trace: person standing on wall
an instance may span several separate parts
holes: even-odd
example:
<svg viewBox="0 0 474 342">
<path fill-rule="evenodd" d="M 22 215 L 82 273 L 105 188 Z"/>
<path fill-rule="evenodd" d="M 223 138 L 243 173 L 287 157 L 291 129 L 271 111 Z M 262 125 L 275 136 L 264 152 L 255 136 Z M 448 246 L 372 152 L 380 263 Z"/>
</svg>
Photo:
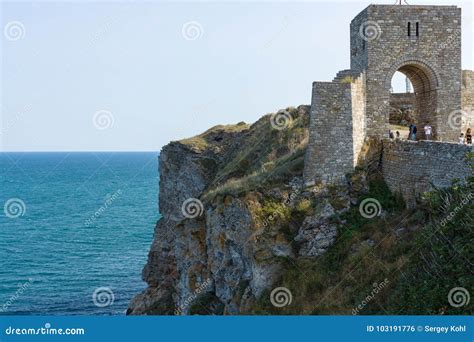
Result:
<svg viewBox="0 0 474 342">
<path fill-rule="evenodd" d="M 471 130 L 469 127 L 466 132 L 466 142 L 468 145 L 472 145 L 472 137 Z"/>
<path fill-rule="evenodd" d="M 429 124 L 429 122 L 427 122 L 424 127 L 425 136 L 425 140 L 432 140 L 432 128 Z"/>
<path fill-rule="evenodd" d="M 417 128 L 415 124 L 413 122 L 410 126 L 409 140 L 417 141 L 416 140 Z"/>
</svg>

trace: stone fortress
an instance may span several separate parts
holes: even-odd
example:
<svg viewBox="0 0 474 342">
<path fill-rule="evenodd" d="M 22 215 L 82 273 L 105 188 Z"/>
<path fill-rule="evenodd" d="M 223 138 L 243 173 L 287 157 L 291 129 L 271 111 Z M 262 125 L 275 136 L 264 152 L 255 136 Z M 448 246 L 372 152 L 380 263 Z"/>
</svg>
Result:
<svg viewBox="0 0 474 342">
<path fill-rule="evenodd" d="M 465 132 L 469 125 L 474 130 L 474 71 L 461 70 L 461 9 L 455 6 L 381 5 L 370 5 L 356 16 L 350 24 L 350 53 L 351 69 L 340 71 L 331 82 L 313 82 L 312 94 L 309 143 L 305 158 L 304 178 L 307 185 L 315 182 L 337 183 L 362 163 L 370 140 L 382 141 L 382 170 L 387 183 L 392 190 L 399 191 L 406 197 L 427 190 L 433 186 L 440 187 L 449 186 L 454 178 L 464 179 L 471 171 L 466 156 L 471 147 L 457 143 L 460 133 Z M 390 105 L 404 100 L 399 95 L 391 94 L 391 78 L 398 71 L 403 73 L 411 82 L 415 93 L 405 99 L 413 107 L 412 120 L 418 128 L 417 141 L 395 140 L 388 139 Z M 423 128 L 427 122 L 433 129 L 433 141 L 424 141 Z"/>
</svg>

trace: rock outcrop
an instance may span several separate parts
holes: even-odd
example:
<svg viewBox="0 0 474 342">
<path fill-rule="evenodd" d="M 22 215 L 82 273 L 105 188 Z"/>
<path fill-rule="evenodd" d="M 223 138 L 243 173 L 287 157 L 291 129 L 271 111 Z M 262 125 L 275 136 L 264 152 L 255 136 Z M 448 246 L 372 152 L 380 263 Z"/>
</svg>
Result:
<svg viewBox="0 0 474 342">
<path fill-rule="evenodd" d="M 410 142 L 369 139 L 364 142 L 355 171 L 345 175 L 345 182 L 338 185 L 310 184 L 303 182 L 304 157 L 308 140 L 309 106 L 301 106 L 265 116 L 252 125 L 241 123 L 229 126 L 217 126 L 196 137 L 168 144 L 161 152 L 159 163 L 160 174 L 159 209 L 162 216 L 155 228 L 154 238 L 142 276 L 149 286 L 131 301 L 127 315 L 171 315 L 304 314 L 348 314 L 358 298 L 365 298 L 367 287 L 386 276 L 395 277 L 402 268 L 409 272 L 417 269 L 417 258 L 410 258 L 423 248 L 412 235 L 427 229 L 438 229 L 437 225 L 426 225 L 426 217 L 433 214 L 433 203 L 429 202 L 436 194 L 422 198 L 426 210 L 415 214 L 398 193 L 389 191 L 392 185 L 400 183 L 396 177 L 411 177 L 406 171 L 405 162 L 389 164 L 395 152 L 401 158 L 412 153 L 424 153 L 419 163 L 425 163 L 428 158 L 436 157 L 440 164 L 457 160 L 468 164 L 467 147 L 435 142 Z M 389 282 L 397 289 L 380 310 L 374 302 L 367 312 L 385 313 L 389 306 L 393 312 L 399 312 L 398 293 L 411 293 L 403 277 Z M 293 305 L 283 308 L 273 305 L 271 291 L 282 286 L 293 295 Z M 452 192 L 464 201 L 464 193 L 456 194 L 459 184 Z M 367 201 L 373 206 L 366 211 L 361 205 Z M 444 147 L 457 153 L 442 154 Z M 416 172 L 424 172 L 421 164 Z M 447 213 L 441 212 L 439 217 L 446 217 Z M 465 220 L 461 213 L 458 220 Z"/>
<path fill-rule="evenodd" d="M 265 116 L 251 127 L 243 123 L 233 126 L 217 126 L 197 137 L 169 144 L 161 151 L 159 164 L 160 178 L 159 209 L 162 217 L 156 225 L 154 238 L 142 277 L 148 284 L 148 288 L 132 300 L 127 313 L 135 315 L 146 314 L 241 314 L 247 312 L 264 291 L 270 288 L 280 276 L 282 263 L 286 258 L 315 257 L 324 253 L 335 240 L 337 233 L 337 223 L 328 220 L 337 212 L 349 205 L 348 196 L 343 207 L 336 210 L 329 202 L 327 192 L 302 188 L 302 162 L 308 134 L 308 105 Z M 285 129 L 278 129 L 282 121 L 274 116 L 283 115 Z"/>
</svg>

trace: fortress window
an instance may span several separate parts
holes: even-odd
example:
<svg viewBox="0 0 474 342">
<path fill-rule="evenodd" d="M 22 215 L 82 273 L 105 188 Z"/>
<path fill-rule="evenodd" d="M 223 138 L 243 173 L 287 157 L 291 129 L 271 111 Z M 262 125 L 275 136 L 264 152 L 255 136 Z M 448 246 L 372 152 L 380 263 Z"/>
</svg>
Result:
<svg viewBox="0 0 474 342">
<path fill-rule="evenodd" d="M 411 22 L 408 22 L 408 35 L 410 38 L 411 34 Z"/>
<path fill-rule="evenodd" d="M 420 36 L 419 35 L 419 22 L 416 22 L 416 37 Z"/>
</svg>

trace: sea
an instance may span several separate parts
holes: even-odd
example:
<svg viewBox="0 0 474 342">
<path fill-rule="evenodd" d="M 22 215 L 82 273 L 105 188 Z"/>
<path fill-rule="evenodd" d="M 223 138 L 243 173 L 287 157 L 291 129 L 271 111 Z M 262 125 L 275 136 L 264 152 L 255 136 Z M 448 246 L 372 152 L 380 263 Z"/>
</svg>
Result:
<svg viewBox="0 0 474 342">
<path fill-rule="evenodd" d="M 0 153 L 0 315 L 124 315 L 131 298 L 147 287 L 140 277 L 152 240 L 155 223 L 160 217 L 158 210 L 158 153 L 144 152 L 75 152 L 71 153 L 55 152 L 36 153 Z"/>
</svg>

